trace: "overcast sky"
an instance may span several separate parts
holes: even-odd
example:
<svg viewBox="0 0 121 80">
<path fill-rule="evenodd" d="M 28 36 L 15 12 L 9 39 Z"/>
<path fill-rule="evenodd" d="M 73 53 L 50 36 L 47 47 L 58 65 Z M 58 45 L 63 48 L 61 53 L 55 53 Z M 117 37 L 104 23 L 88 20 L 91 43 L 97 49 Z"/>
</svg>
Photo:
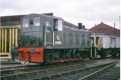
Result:
<svg viewBox="0 0 121 80">
<path fill-rule="evenodd" d="M 50 13 L 50 12 L 54 13 L 55 16 L 61 17 L 65 20 L 74 24 L 77 25 L 78 22 L 82 22 L 88 29 L 92 27 L 96 24 L 103 22 L 109 25 L 113 26 L 113 25 L 115 21 L 116 27 L 117 28 L 119 28 L 119 24 L 120 6 L 120 0 L 0 0 L 0 16 L 13 15 L 23 14 L 38 13 Z"/>
</svg>

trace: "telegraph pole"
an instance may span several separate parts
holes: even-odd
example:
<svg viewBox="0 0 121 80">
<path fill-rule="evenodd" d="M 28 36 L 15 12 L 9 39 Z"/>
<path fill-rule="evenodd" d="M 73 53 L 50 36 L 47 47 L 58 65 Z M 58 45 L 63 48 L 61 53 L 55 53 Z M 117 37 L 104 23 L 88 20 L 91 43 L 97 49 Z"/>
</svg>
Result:
<svg viewBox="0 0 121 80">
<path fill-rule="evenodd" d="M 115 22 L 114 25 L 114 35 L 115 47 L 116 49 L 116 42 L 115 31 Z"/>
<path fill-rule="evenodd" d="M 120 15 L 119 17 L 119 30 L 120 28 Z"/>
</svg>

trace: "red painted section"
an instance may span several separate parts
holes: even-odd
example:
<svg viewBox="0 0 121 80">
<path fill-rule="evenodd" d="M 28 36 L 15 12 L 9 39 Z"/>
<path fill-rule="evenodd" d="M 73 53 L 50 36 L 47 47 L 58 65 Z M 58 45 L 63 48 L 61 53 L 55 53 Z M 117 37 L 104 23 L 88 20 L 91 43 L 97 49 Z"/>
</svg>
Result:
<svg viewBox="0 0 121 80">
<path fill-rule="evenodd" d="M 42 63 L 43 61 L 43 48 L 19 48 L 19 60 L 22 61 L 27 61 L 34 62 L 38 62 Z M 35 52 L 36 53 L 32 54 L 27 53 L 31 50 L 35 50 Z"/>
<path fill-rule="evenodd" d="M 43 50 L 45 49 L 41 48 L 19 48 L 19 60 L 22 61 L 28 61 L 36 63 L 36 62 L 41 63 L 43 62 L 43 56 L 44 58 L 43 53 L 44 55 Z M 83 58 L 72 58 L 68 59 L 65 59 L 55 60 L 50 63 L 61 62 L 67 62 L 71 61 L 80 60 Z M 30 51 L 33 50 L 36 52 L 31 54 L 28 52 Z"/>
</svg>

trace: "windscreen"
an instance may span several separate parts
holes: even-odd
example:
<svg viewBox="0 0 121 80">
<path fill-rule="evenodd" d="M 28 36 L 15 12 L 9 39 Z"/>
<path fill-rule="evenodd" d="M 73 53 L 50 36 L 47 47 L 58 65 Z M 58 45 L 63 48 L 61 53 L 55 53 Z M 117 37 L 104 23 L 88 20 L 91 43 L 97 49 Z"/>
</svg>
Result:
<svg viewBox="0 0 121 80">
<path fill-rule="evenodd" d="M 40 46 L 41 48 L 42 44 L 42 34 L 38 31 L 32 31 L 34 32 L 31 31 L 29 32 L 22 32 L 20 36 L 20 44 L 21 46 L 30 47 L 34 47 L 32 46 L 36 47 L 39 47 Z"/>
</svg>

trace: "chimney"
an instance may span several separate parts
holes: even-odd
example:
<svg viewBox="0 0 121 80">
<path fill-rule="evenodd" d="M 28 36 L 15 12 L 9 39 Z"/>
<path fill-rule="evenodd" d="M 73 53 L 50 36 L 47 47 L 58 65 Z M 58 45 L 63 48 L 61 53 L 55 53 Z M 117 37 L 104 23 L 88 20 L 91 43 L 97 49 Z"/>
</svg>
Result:
<svg viewBox="0 0 121 80">
<path fill-rule="evenodd" d="M 82 29 L 82 23 L 78 23 L 78 29 Z"/>
<path fill-rule="evenodd" d="M 85 29 L 85 25 L 82 25 L 82 29 Z"/>
</svg>

